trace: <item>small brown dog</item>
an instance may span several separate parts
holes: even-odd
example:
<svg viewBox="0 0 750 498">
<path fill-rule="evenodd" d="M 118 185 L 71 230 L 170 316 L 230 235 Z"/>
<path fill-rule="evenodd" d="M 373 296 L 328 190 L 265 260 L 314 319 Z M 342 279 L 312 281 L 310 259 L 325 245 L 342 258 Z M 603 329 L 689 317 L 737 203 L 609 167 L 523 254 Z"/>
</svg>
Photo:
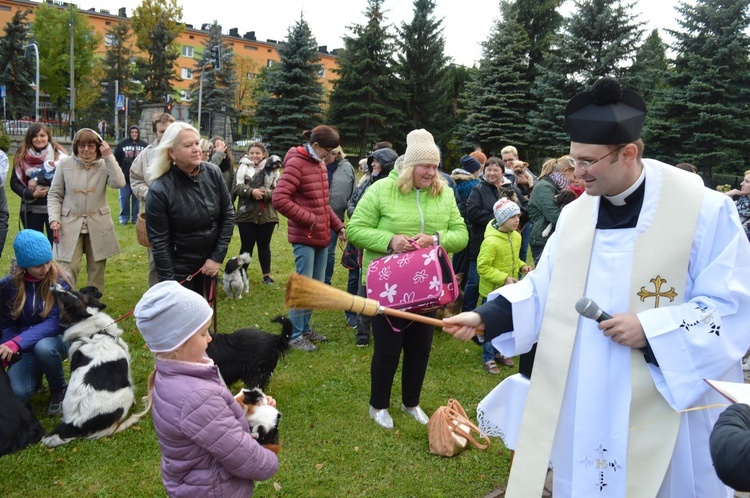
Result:
<svg viewBox="0 0 750 498">
<path fill-rule="evenodd" d="M 258 387 L 251 389 L 244 388 L 234 397 L 240 405 L 247 419 L 250 429 L 252 437 L 258 441 L 264 447 L 278 454 L 280 450 L 280 445 L 278 429 L 278 425 L 281 418 L 281 413 L 274 407 L 269 404 L 265 393 Z"/>
<path fill-rule="evenodd" d="M 438 309 L 437 312 L 436 318 L 440 320 L 446 318 L 457 315 L 461 312 L 464 300 L 464 288 L 463 284 L 464 274 L 459 272 L 456 276 L 457 284 L 459 288 L 459 294 L 456 300 L 453 301 Z"/>
</svg>

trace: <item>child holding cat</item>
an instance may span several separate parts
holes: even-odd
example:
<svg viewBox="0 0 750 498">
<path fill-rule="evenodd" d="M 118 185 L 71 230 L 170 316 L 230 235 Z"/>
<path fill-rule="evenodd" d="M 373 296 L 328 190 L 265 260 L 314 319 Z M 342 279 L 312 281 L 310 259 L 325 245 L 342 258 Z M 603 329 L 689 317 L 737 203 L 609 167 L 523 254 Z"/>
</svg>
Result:
<svg viewBox="0 0 750 498">
<path fill-rule="evenodd" d="M 135 308 L 136 323 L 150 350 L 156 354 L 155 368 L 148 381 L 154 425 L 162 454 L 161 469 L 163 483 L 170 497 L 219 496 L 252 496 L 255 480 L 267 480 L 278 471 L 278 460 L 275 453 L 263 447 L 251 436 L 246 418 L 241 408 L 223 381 L 216 366 L 206 354 L 207 344 L 212 341 L 208 331 L 213 311 L 203 298 L 174 281 L 164 281 L 148 289 Z M 268 397 L 269 404 L 275 405 L 273 398 Z"/>
</svg>

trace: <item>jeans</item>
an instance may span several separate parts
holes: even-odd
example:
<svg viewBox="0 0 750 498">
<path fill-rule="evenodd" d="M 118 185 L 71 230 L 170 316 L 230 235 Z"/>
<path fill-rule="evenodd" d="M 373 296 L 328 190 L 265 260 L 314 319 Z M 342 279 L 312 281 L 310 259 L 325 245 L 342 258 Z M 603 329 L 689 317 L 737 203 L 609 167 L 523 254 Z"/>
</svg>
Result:
<svg viewBox="0 0 750 498">
<path fill-rule="evenodd" d="M 473 311 L 477 306 L 477 302 L 479 298 L 479 293 L 478 289 L 479 285 L 479 278 L 477 268 L 477 260 L 472 260 L 469 264 L 468 275 L 466 279 L 466 283 L 464 293 L 464 301 L 462 311 Z"/>
<path fill-rule="evenodd" d="M 322 282 L 324 277 L 327 260 L 327 247 L 315 247 L 299 244 L 293 244 L 293 252 L 295 260 L 296 273 L 302 275 L 309 277 Z M 304 333 L 310 331 L 310 321 L 312 314 L 312 310 L 291 309 L 289 313 L 289 318 L 292 323 L 293 331 L 291 336 L 291 340 L 297 339 Z"/>
<path fill-rule="evenodd" d="M 119 197 L 120 209 L 119 220 L 120 224 L 127 224 L 130 219 L 134 224 L 138 216 L 140 206 L 140 202 L 136 196 L 132 192 L 130 184 L 126 182 L 126 185 L 119 190 Z"/>
<path fill-rule="evenodd" d="M 519 253 L 519 256 L 522 261 L 527 262 L 528 251 L 529 247 L 530 235 L 532 224 L 531 222 L 527 222 L 521 234 L 522 236 L 522 241 Z M 522 275 L 517 275 L 516 278 L 520 277 Z"/>
<path fill-rule="evenodd" d="M 490 341 L 486 341 L 482 343 L 482 362 L 485 363 L 491 360 L 494 360 L 496 350 L 495 349 Z M 480 305 L 485 303 L 487 299 L 485 297 L 481 297 Z"/>
<path fill-rule="evenodd" d="M 327 251 L 327 261 L 326 265 L 324 282 L 329 285 L 331 284 L 333 274 L 336 262 L 336 248 L 338 240 L 338 235 L 331 230 L 330 232 L 331 236 L 331 240 L 328 246 Z"/>
<path fill-rule="evenodd" d="M 348 270 L 347 292 L 352 295 L 358 295 L 359 282 L 361 281 L 360 274 L 361 269 L 357 269 L 355 270 Z M 357 314 L 349 311 L 345 311 L 345 315 L 347 319 L 351 316 L 357 317 Z"/>
<path fill-rule="evenodd" d="M 67 356 L 67 347 L 60 334 L 56 336 L 43 338 L 34 345 L 31 351 L 27 350 L 22 352 L 21 359 L 8 368 L 8 374 L 13 392 L 20 401 L 25 402 L 35 391 L 43 373 L 46 377 L 51 390 L 58 390 L 65 386 L 65 377 L 63 369 L 63 361 Z"/>
</svg>

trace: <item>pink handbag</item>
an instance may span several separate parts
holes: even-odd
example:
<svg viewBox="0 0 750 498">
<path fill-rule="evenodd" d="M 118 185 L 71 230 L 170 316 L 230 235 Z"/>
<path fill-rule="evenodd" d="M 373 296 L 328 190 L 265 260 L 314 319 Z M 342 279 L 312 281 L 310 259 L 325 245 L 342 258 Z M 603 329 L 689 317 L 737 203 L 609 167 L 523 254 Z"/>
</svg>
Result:
<svg viewBox="0 0 750 498">
<path fill-rule="evenodd" d="M 367 297 L 378 301 L 381 305 L 391 308 L 414 312 L 432 311 L 457 299 L 459 290 L 455 275 L 448 255 L 442 246 L 434 246 L 426 248 L 382 257 L 370 262 L 367 272 L 366 285 Z"/>
</svg>

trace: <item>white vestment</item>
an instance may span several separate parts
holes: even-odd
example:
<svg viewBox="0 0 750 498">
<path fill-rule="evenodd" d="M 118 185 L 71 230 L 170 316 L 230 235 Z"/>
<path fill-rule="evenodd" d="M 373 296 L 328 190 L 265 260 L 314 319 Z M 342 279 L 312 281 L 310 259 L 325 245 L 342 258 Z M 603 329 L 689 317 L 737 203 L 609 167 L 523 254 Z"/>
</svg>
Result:
<svg viewBox="0 0 750 498">
<path fill-rule="evenodd" d="M 741 360 L 750 343 L 750 248 L 731 199 L 721 193 L 709 191 L 704 196 L 693 240 L 683 305 L 670 305 L 665 297 L 658 308 L 639 313 L 639 318 L 659 366 L 648 365 L 659 394 L 677 411 L 717 404 L 722 406 L 695 410 L 673 415 L 681 417 L 679 434 L 672 459 L 658 496 L 675 498 L 732 497 L 732 492 L 718 480 L 712 465 L 708 443 L 709 433 L 727 401 L 705 384 L 703 378 L 742 382 Z M 627 469 L 626 462 L 629 433 L 640 429 L 630 425 L 630 349 L 616 343 L 602 333 L 593 319 L 580 318 L 551 457 L 554 473 L 553 493 L 555 497 L 625 497 Z M 652 222 L 662 180 L 658 165 L 654 161 L 643 160 L 646 176 L 645 195 L 637 226 L 630 229 L 596 230 L 590 262 L 585 294 L 610 314 L 628 312 L 634 242 Z M 507 357 L 527 352 L 538 339 L 560 231 L 556 232 L 549 241 L 536 269 L 518 284 L 495 290 L 512 303 L 514 331 L 495 337 L 492 344 Z M 520 417 L 510 417 L 495 423 L 502 427 L 504 423 L 517 424 Z M 665 241 L 656 251 L 669 251 L 669 239 Z M 562 226 L 568 211 L 564 209 L 557 225 Z M 596 208 L 592 219 L 575 221 L 596 224 Z M 513 434 L 518 429 L 506 426 L 502 431 Z"/>
</svg>

